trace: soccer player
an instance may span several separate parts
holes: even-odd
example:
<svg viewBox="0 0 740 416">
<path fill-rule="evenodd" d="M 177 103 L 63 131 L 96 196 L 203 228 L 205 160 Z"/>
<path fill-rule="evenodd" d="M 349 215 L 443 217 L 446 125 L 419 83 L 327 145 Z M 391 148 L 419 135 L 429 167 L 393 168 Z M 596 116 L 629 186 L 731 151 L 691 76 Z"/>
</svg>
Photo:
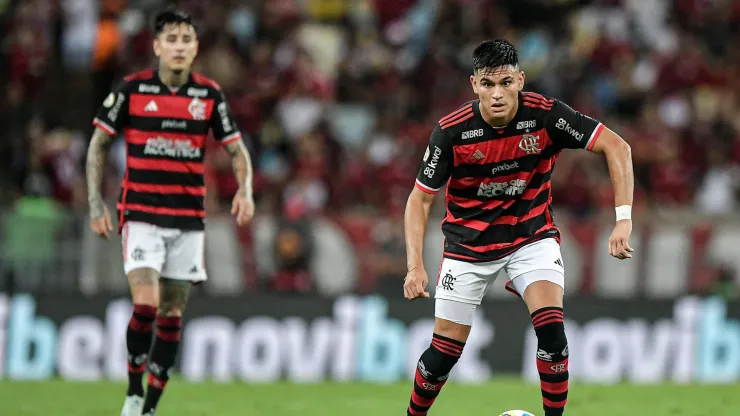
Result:
<svg viewBox="0 0 740 416">
<path fill-rule="evenodd" d="M 190 70 L 198 49 L 197 29 L 187 13 L 176 11 L 164 11 L 155 17 L 153 48 L 159 59 L 159 68 L 146 70 L 125 77 L 123 83 L 103 103 L 93 123 L 96 127 L 87 155 L 87 176 L 91 230 L 108 240 L 113 227 L 111 216 L 101 196 L 101 180 L 109 146 L 117 135 L 122 134 L 127 145 L 126 170 L 117 207 L 119 231 L 122 235 L 124 268 L 129 282 L 134 306 L 127 333 L 129 385 L 121 416 L 152 415 L 165 388 L 178 351 L 182 317 L 192 283 L 206 280 L 204 260 L 204 156 L 206 139 L 210 130 L 230 155 L 239 188 L 233 199 L 232 210 L 238 225 L 246 225 L 254 213 L 251 161 L 224 95 L 214 81 Z M 148 368 L 148 388 L 145 397 L 142 382 L 144 368 Z M 153 323 L 157 331 L 152 342 Z"/>
<path fill-rule="evenodd" d="M 551 204 L 551 176 L 556 158 L 563 149 L 584 149 L 605 155 L 614 189 L 617 222 L 609 239 L 609 254 L 619 259 L 629 259 L 633 250 L 630 246 L 633 176 L 630 147 L 616 134 L 597 121 L 572 109 L 561 101 L 531 92 L 522 92 L 526 75 L 519 68 L 517 50 L 505 39 L 480 43 L 473 53 L 473 74 L 469 78 L 478 99 L 467 103 L 441 119 L 434 129 L 405 212 L 405 226 L 408 270 L 404 285 L 404 296 L 410 300 L 429 297 L 426 287 L 428 278 L 422 262 L 422 247 L 434 194 L 447 183 L 447 214 L 441 226 L 445 236 L 444 257 L 437 278 L 435 299 L 435 325 L 431 344 L 418 361 L 414 386 L 406 414 L 415 416 L 426 415 L 462 353 L 471 329 L 475 310 L 501 270 L 505 270 L 510 280 L 505 287 L 523 298 L 529 311 L 538 341 L 536 354 L 545 416 L 563 415 L 568 393 L 568 347 L 563 324 L 564 267 L 559 247 L 560 233 L 554 222 Z"/>
</svg>

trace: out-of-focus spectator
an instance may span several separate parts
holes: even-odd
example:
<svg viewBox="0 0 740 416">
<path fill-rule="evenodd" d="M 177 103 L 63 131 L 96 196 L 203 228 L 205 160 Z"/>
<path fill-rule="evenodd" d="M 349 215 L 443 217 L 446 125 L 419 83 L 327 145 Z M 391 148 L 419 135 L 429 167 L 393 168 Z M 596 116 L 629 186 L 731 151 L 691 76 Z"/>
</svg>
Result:
<svg viewBox="0 0 740 416">
<path fill-rule="evenodd" d="M 740 155 L 740 48 L 740 2 L 645 0 L 540 2 L 453 0 L 305 0 L 229 0 L 214 8 L 201 1 L 190 0 L 177 2 L 199 19 L 200 54 L 195 67 L 221 84 L 244 136 L 255 168 L 255 190 L 261 213 L 291 224 L 309 224 L 317 218 L 333 218 L 339 223 L 362 223 L 367 237 L 351 230 L 374 261 L 364 274 L 389 277 L 403 272 L 402 212 L 433 124 L 445 113 L 473 97 L 469 83 L 471 50 L 484 38 L 505 37 L 518 46 L 528 89 L 555 96 L 609 125 L 626 139 L 632 147 L 636 179 L 635 206 L 648 210 L 692 210 L 718 215 L 737 214 Z M 91 112 L 121 76 L 152 64 L 150 15 L 166 1 L 32 0 L 0 3 L 3 61 L 0 79 L 8 86 L 0 97 L 0 186 L 21 190 L 29 178 L 42 178 L 59 208 L 85 213 L 83 162 Z M 552 181 L 556 214 L 587 219 L 613 207 L 608 174 L 602 159 L 583 152 L 564 152 Z M 271 287 L 306 291 L 312 286 L 306 263 L 310 226 L 281 227 L 274 246 L 282 265 Z M 208 212 L 226 212 L 236 187 L 228 157 L 213 144 L 207 153 Z M 117 142 L 106 181 L 110 199 L 115 198 L 125 165 L 125 148 Z M 435 207 L 435 215 L 444 215 L 444 208 Z"/>
</svg>

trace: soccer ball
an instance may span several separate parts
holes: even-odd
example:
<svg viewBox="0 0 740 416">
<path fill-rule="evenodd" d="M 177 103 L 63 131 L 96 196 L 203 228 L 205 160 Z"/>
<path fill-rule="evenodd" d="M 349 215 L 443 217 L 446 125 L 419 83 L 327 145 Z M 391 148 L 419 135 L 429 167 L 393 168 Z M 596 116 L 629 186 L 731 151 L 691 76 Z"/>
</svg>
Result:
<svg viewBox="0 0 740 416">
<path fill-rule="evenodd" d="M 523 410 L 510 410 L 505 412 L 498 416 L 535 416 L 531 413 Z"/>
</svg>

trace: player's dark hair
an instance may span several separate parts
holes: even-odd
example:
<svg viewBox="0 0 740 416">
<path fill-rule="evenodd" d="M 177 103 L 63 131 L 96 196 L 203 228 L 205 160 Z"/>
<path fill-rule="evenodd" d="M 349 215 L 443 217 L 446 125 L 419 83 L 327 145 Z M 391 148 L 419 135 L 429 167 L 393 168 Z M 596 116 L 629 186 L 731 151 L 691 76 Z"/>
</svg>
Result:
<svg viewBox="0 0 740 416">
<path fill-rule="evenodd" d="M 516 67 L 519 65 L 518 54 L 516 48 L 506 40 L 500 39 L 495 40 L 488 40 L 484 41 L 477 46 L 473 52 L 473 71 L 475 75 L 484 68 L 489 70 L 510 65 Z"/>
<path fill-rule="evenodd" d="M 174 24 L 176 25 L 185 24 L 192 26 L 197 32 L 197 28 L 193 21 L 192 16 L 186 12 L 170 8 L 160 12 L 155 16 L 154 23 L 154 33 L 155 37 L 161 33 L 167 25 Z"/>
</svg>

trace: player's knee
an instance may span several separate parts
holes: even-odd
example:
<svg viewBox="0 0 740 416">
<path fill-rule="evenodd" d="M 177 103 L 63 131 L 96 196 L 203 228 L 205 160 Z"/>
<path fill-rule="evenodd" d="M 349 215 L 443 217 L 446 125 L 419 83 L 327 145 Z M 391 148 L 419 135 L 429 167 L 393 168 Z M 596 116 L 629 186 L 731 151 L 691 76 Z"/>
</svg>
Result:
<svg viewBox="0 0 740 416">
<path fill-rule="evenodd" d="M 432 344 L 422 355 L 418 364 L 420 372 L 424 375 L 427 380 L 437 381 L 441 381 L 445 380 L 454 366 L 458 361 L 461 354 L 464 343 L 443 337 L 435 333 Z"/>
<path fill-rule="evenodd" d="M 168 304 L 164 303 L 159 309 L 158 316 L 163 317 L 168 317 L 172 318 L 177 317 L 182 317 L 184 312 L 184 306 Z"/>
<path fill-rule="evenodd" d="M 538 340 L 538 348 L 542 349 L 548 352 L 560 352 L 564 351 L 567 344 L 567 339 L 564 328 L 563 315 L 562 308 L 556 307 L 547 307 L 535 311 L 532 315 L 533 324 Z M 567 351 L 566 353 L 562 355 L 567 355 Z"/>
</svg>

